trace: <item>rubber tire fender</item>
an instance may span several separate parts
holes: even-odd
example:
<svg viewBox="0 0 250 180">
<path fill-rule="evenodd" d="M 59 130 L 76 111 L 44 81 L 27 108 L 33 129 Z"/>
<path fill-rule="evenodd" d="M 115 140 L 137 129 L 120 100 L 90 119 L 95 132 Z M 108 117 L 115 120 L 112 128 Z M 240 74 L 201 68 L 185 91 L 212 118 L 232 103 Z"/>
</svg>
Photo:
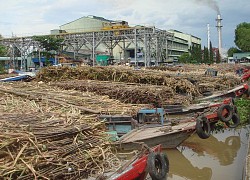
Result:
<svg viewBox="0 0 250 180">
<path fill-rule="evenodd" d="M 166 167 L 166 172 L 169 173 L 169 161 L 168 157 L 166 153 L 160 153 L 160 154 L 163 158 L 164 159 L 166 164 L 165 163 Z"/>
<path fill-rule="evenodd" d="M 196 121 L 196 132 L 201 139 L 205 139 L 209 138 L 211 134 L 211 130 L 210 123 L 206 117 L 204 116 L 200 116 L 202 117 L 198 117 Z"/>
<path fill-rule="evenodd" d="M 235 105 L 235 99 L 233 98 L 231 99 L 232 105 Z"/>
<path fill-rule="evenodd" d="M 161 153 L 156 153 L 152 152 L 148 155 L 147 166 L 147 167 L 149 174 L 152 179 L 153 180 L 162 180 L 166 179 L 167 172 L 169 168 L 168 166 L 168 162 L 166 162 L 166 160 L 163 154 Z"/>
<path fill-rule="evenodd" d="M 230 123 L 231 121 L 225 122 L 226 125 L 230 128 L 236 128 L 240 123 L 240 118 L 238 114 L 234 113 L 232 117 L 232 122 L 233 124 Z"/>
<path fill-rule="evenodd" d="M 250 97 L 250 84 L 248 84 L 248 88 L 246 92 L 247 97 Z"/>
<path fill-rule="evenodd" d="M 227 104 L 224 104 L 222 105 L 218 108 L 217 115 L 221 121 L 226 122 L 227 122 L 232 119 L 233 113 L 233 107 L 231 105 Z M 225 108 L 228 112 L 228 115 L 226 117 L 222 115 L 222 114 L 224 110 Z"/>
<path fill-rule="evenodd" d="M 238 110 L 236 105 L 233 105 L 233 112 L 234 114 L 238 114 Z"/>
</svg>

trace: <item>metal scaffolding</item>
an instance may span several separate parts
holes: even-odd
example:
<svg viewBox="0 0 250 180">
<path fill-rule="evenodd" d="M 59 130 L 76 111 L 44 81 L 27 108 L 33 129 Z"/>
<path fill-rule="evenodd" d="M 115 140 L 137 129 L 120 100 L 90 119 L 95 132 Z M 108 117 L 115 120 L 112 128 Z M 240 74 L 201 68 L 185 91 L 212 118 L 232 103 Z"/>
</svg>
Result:
<svg viewBox="0 0 250 180">
<path fill-rule="evenodd" d="M 122 51 L 124 56 L 126 49 L 133 47 L 135 54 L 135 62 L 137 62 L 137 58 L 138 46 L 143 50 L 144 60 L 145 66 L 149 66 L 153 59 L 156 65 L 160 62 L 165 62 L 168 58 L 168 50 L 172 43 L 168 43 L 173 40 L 173 34 L 168 32 L 165 30 L 161 30 L 154 27 L 143 27 L 135 27 L 120 29 L 103 30 L 90 32 L 66 33 L 55 34 L 51 35 L 44 35 L 47 36 L 52 36 L 58 38 L 62 38 L 63 40 L 62 46 L 64 51 L 71 50 L 74 52 L 74 59 L 80 50 L 85 49 L 91 51 L 91 56 L 94 66 L 95 64 L 96 49 L 101 45 L 104 45 L 109 51 L 110 55 L 113 55 L 113 51 L 115 47 L 119 46 Z M 31 35 L 27 37 L 19 37 L 5 38 L 0 40 L 1 44 L 10 48 L 17 48 L 20 52 L 22 60 L 21 63 L 21 69 L 25 67 L 25 64 L 27 56 L 30 53 L 35 49 L 41 48 L 39 42 L 35 41 Z"/>
</svg>

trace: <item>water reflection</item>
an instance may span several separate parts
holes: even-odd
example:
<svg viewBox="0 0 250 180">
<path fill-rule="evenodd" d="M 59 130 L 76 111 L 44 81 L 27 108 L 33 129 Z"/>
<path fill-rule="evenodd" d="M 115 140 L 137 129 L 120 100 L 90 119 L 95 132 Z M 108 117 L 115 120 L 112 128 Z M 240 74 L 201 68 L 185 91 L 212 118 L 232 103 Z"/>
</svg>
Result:
<svg viewBox="0 0 250 180">
<path fill-rule="evenodd" d="M 193 165 L 190 160 L 189 160 L 178 150 L 167 150 L 167 153 L 169 158 L 170 168 L 170 172 L 168 176 L 168 179 L 175 179 L 178 177 L 185 177 L 185 179 L 197 180 L 199 179 L 206 180 L 210 180 L 212 176 L 212 169 L 207 167 L 201 168 L 200 168 L 193 166 Z M 177 158 L 172 158 L 172 157 L 176 157 Z"/>
<path fill-rule="evenodd" d="M 170 170 L 169 174 L 168 179 L 173 180 L 180 180 L 184 179 L 195 180 L 215 180 L 220 179 L 235 180 L 242 179 L 243 175 L 245 162 L 248 146 L 249 128 L 244 128 L 236 130 L 227 130 L 213 135 L 209 138 L 205 140 L 199 138 L 198 136 L 194 135 L 184 142 L 181 146 L 176 149 L 172 150 L 166 150 L 169 157 L 170 165 Z"/>
<path fill-rule="evenodd" d="M 204 156 L 205 154 L 206 153 L 214 157 L 219 160 L 220 164 L 220 165 L 225 166 L 232 164 L 234 160 L 237 155 L 237 153 L 241 146 L 240 137 L 238 136 L 231 136 L 226 138 L 225 141 L 220 141 L 214 136 L 212 136 L 206 140 L 202 140 L 201 142 L 198 136 L 193 136 L 193 137 L 189 139 L 182 144 L 182 148 L 188 147 L 198 154 L 198 156 Z"/>
</svg>

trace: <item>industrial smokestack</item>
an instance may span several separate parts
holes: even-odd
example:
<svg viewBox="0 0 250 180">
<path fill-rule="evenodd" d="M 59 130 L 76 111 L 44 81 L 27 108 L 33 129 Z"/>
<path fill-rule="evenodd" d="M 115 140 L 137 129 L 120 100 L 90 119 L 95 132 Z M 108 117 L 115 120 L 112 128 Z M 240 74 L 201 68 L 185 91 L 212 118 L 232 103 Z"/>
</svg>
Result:
<svg viewBox="0 0 250 180">
<path fill-rule="evenodd" d="M 210 26 L 211 25 L 207 24 L 207 45 L 209 51 L 210 49 Z"/>
<path fill-rule="evenodd" d="M 220 55 L 221 57 L 222 51 L 222 24 L 221 23 L 222 19 L 220 14 L 218 14 L 217 17 L 216 22 L 217 20 L 217 24 L 216 28 L 217 26 L 218 36 L 218 47 Z"/>
</svg>

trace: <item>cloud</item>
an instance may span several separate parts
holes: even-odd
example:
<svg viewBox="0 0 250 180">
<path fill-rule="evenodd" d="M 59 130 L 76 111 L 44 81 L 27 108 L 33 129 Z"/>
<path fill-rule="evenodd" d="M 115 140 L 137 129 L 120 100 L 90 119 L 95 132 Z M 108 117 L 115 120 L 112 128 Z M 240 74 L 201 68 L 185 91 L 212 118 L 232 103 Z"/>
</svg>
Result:
<svg viewBox="0 0 250 180">
<path fill-rule="evenodd" d="M 222 22 L 223 26 L 223 42 L 229 46 L 233 46 L 234 30 L 238 23 L 245 21 L 249 22 L 250 12 L 249 13 L 250 5 L 249 0 L 243 0 L 239 1 L 231 0 L 218 1 L 212 0 L 155 0 L 128 0 L 124 1 L 118 0 L 21 0 L 8 0 L 1 3 L 2 8 L 0 14 L 0 34 L 5 35 L 9 35 L 13 32 L 20 35 L 25 34 L 48 33 L 52 29 L 59 28 L 59 26 L 79 18 L 83 16 L 92 15 L 100 16 L 108 19 L 117 20 L 124 20 L 128 21 L 130 25 L 135 25 L 139 24 L 146 25 L 153 25 L 159 28 L 166 29 L 174 29 L 200 37 L 202 40 L 203 44 L 206 44 L 206 26 L 208 22 L 211 27 L 211 39 L 216 46 L 217 42 L 217 34 L 215 26 L 216 24 L 215 19 L 219 7 L 223 20 Z"/>
</svg>

